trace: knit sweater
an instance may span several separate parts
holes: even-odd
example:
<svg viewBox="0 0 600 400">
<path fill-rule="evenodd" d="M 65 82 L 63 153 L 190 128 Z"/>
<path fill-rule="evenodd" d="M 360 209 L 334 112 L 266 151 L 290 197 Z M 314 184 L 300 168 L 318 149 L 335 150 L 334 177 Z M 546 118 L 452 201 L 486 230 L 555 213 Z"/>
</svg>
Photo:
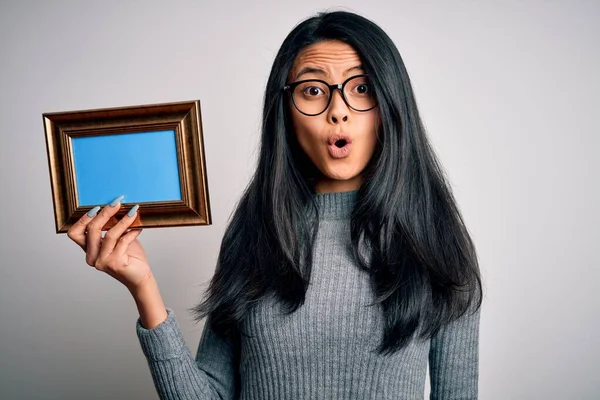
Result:
<svg viewBox="0 0 600 400">
<path fill-rule="evenodd" d="M 185 343 L 174 312 L 167 307 L 167 319 L 152 329 L 145 329 L 138 318 L 136 328 L 141 347 L 146 357 L 155 386 L 161 399 L 269 400 L 342 399 L 423 399 L 428 363 L 431 387 L 430 399 L 476 399 L 478 392 L 478 344 L 480 312 L 469 313 L 444 328 L 432 340 L 413 340 L 408 347 L 391 355 L 378 355 L 374 349 L 381 343 L 384 320 L 380 309 L 368 304 L 374 300 L 367 273 L 359 269 L 350 249 L 350 216 L 356 201 L 357 191 L 314 194 L 319 210 L 319 227 L 314 250 L 314 263 L 305 303 L 291 315 L 285 315 L 275 299 L 266 299 L 248 312 L 242 327 L 250 337 L 242 336 L 239 350 L 223 340 L 205 324 L 195 358 Z"/>
</svg>

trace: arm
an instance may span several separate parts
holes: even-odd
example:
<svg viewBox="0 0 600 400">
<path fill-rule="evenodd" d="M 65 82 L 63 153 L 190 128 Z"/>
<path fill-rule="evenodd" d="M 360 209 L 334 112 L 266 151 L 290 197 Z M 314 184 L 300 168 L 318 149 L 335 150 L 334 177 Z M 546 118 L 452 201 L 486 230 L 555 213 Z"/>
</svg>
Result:
<svg viewBox="0 0 600 400">
<path fill-rule="evenodd" d="M 134 296 L 140 312 L 140 317 L 136 323 L 136 330 L 143 352 L 146 357 L 156 389 L 161 399 L 198 399 L 215 400 L 234 399 L 236 395 L 236 366 L 233 346 L 224 341 L 213 332 L 206 321 L 195 360 L 184 340 L 173 310 L 169 308 L 157 309 L 156 306 L 163 303 L 156 287 L 154 295 L 145 294 L 138 294 Z M 160 322 L 161 312 L 167 317 Z"/>
<path fill-rule="evenodd" d="M 469 400 L 478 398 L 478 382 L 479 336 L 480 308 L 475 312 L 471 309 L 460 318 L 447 326 L 442 328 L 432 340 L 429 355 L 429 370 L 431 386 L 430 400 Z"/>
</svg>

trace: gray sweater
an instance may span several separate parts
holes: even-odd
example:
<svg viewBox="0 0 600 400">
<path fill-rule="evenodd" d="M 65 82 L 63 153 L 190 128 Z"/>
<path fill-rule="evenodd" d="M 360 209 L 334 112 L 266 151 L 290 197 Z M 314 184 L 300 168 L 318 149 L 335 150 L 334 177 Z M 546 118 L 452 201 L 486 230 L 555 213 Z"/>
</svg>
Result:
<svg viewBox="0 0 600 400">
<path fill-rule="evenodd" d="M 431 386 L 431 399 L 476 399 L 478 391 L 478 344 L 480 312 L 469 313 L 445 328 L 431 341 L 415 340 L 406 348 L 390 356 L 379 356 L 374 350 L 381 341 L 383 321 L 379 309 L 366 305 L 373 301 L 368 274 L 360 270 L 348 248 L 350 240 L 350 215 L 356 201 L 357 191 L 314 195 L 320 210 L 319 230 L 314 252 L 314 262 L 311 280 L 304 305 L 291 315 L 285 317 L 274 300 L 265 300 L 250 312 L 244 322 L 244 330 L 253 337 L 242 338 L 239 363 L 234 362 L 235 350 L 205 325 L 195 358 L 187 347 L 172 309 L 167 308 L 168 318 L 153 329 L 145 329 L 138 318 L 136 325 L 137 334 L 148 363 L 160 399 L 204 399 L 281 400 L 328 399 L 423 399 L 428 361 Z"/>
</svg>

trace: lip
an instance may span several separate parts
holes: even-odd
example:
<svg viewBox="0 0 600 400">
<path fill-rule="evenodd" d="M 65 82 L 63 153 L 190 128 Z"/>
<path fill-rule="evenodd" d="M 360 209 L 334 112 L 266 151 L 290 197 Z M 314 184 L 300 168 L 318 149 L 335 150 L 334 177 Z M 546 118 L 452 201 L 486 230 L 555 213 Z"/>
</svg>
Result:
<svg viewBox="0 0 600 400">
<path fill-rule="evenodd" d="M 348 134 L 344 133 L 334 134 L 329 136 L 327 143 L 327 148 L 329 153 L 332 158 L 339 159 L 347 157 L 349 155 L 352 145 L 352 140 Z M 346 144 L 342 148 L 336 147 L 335 143 L 340 140 L 345 140 Z"/>
</svg>

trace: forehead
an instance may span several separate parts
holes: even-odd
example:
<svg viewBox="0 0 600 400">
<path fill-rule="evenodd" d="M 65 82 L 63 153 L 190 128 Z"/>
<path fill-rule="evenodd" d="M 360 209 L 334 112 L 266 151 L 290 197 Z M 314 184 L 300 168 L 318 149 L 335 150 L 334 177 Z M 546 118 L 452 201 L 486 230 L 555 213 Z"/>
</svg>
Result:
<svg viewBox="0 0 600 400">
<path fill-rule="evenodd" d="M 315 67 L 324 70 L 326 74 L 333 75 L 344 72 L 351 67 L 361 66 L 362 62 L 357 52 L 349 44 L 339 41 L 324 41 L 306 47 L 299 53 L 294 62 L 290 71 L 290 76 L 294 79 L 302 69 L 306 67 Z"/>
</svg>

